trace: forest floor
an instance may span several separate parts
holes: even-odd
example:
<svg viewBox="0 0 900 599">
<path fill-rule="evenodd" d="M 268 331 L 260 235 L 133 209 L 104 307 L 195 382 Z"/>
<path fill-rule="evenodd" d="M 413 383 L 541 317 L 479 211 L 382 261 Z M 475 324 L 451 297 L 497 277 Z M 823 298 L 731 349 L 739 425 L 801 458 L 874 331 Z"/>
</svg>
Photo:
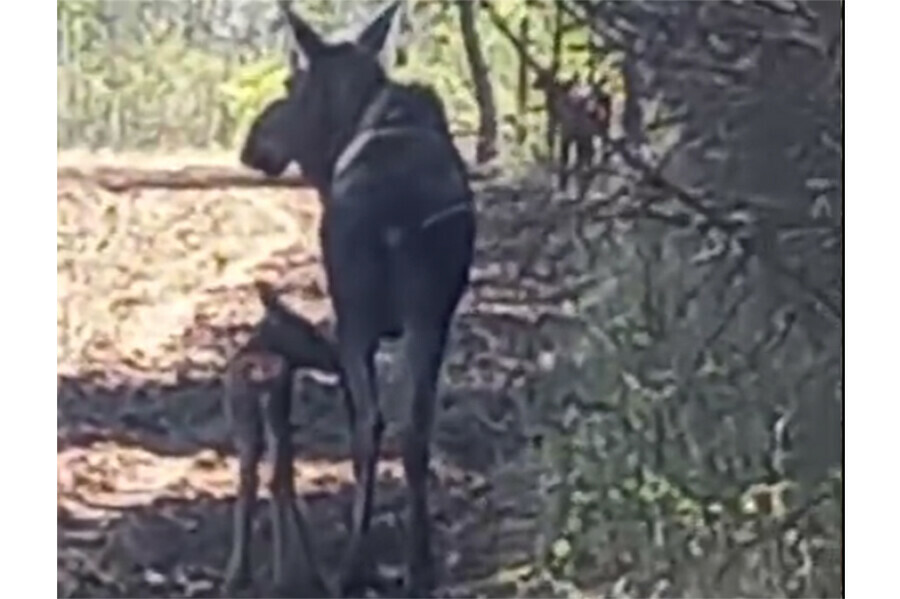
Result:
<svg viewBox="0 0 900 599">
<path fill-rule="evenodd" d="M 217 596 L 231 538 L 231 513 L 236 485 L 236 463 L 220 403 L 222 365 L 240 341 L 222 332 L 230 326 L 253 322 L 261 313 L 251 284 L 258 277 L 275 283 L 290 304 L 314 321 L 331 317 L 316 235 L 319 211 L 313 191 L 283 188 L 107 191 L 84 179 L 58 178 L 58 589 L 60 596 L 198 597 Z M 500 279 L 512 277 L 491 240 L 509 238 L 526 206 L 501 207 L 496 221 L 482 217 L 473 286 L 460 309 L 447 361 L 432 464 L 431 503 L 442 595 L 516 595 L 509 574 L 528 562 L 534 549 L 536 478 L 516 462 L 523 440 L 513 431 L 514 394 L 527 383 L 520 349 L 534 314 L 490 287 Z M 295 397 L 296 482 L 309 508 L 321 560 L 332 570 L 346 542 L 351 493 L 346 417 L 333 390 L 323 382 L 317 392 Z M 380 471 L 371 539 L 377 550 L 379 572 L 388 580 L 399 580 L 403 570 L 404 485 L 397 450 L 397 432 L 406 411 L 387 350 L 382 388 L 389 423 Z M 264 487 L 253 543 L 255 583 L 246 596 L 272 596 L 268 584 L 271 534 Z M 69 157 L 59 163 L 76 167 L 91 158 Z M 118 160 L 130 168 L 140 167 L 140 156 Z"/>
</svg>

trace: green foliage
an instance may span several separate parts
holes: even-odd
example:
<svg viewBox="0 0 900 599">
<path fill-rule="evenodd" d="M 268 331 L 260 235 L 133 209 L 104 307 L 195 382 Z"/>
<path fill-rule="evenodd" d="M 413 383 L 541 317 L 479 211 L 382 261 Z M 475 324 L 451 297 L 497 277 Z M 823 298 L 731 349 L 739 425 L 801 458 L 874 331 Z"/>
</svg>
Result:
<svg viewBox="0 0 900 599">
<path fill-rule="evenodd" d="M 237 35 L 224 46 L 208 32 L 210 3 L 189 0 L 198 10 L 185 12 L 182 4 L 137 2 L 133 13 L 115 15 L 127 26 L 111 26 L 112 4 L 103 0 L 73 0 L 59 4 L 58 21 L 61 55 L 58 65 L 58 146 L 130 148 L 187 147 L 236 147 L 250 122 L 267 101 L 279 94 L 285 73 L 282 32 L 243 40 Z M 434 86 L 445 102 L 454 130 L 469 134 L 477 129 L 478 116 L 467 59 L 459 30 L 459 15 L 454 3 L 415 0 L 410 9 L 415 27 L 404 48 L 408 60 L 393 71 L 399 80 L 421 80 Z M 477 13 L 477 26 L 493 86 L 502 139 L 512 140 L 518 124 L 536 140 L 544 138 L 543 96 L 531 89 L 528 113 L 520 115 L 516 104 L 519 57 L 514 47 L 505 39 L 482 10 Z M 526 8 L 525 2 L 508 0 L 494 4 L 514 28 L 528 15 L 532 53 L 545 65 L 549 65 L 555 9 L 554 3 L 536 3 Z M 560 70 L 564 76 L 583 69 L 587 56 L 587 34 L 584 27 L 568 32 Z M 304 3 L 303 13 L 326 32 L 339 25 L 347 10 L 344 3 L 332 0 Z M 258 8 L 257 20 L 272 20 Z"/>
<path fill-rule="evenodd" d="M 226 56 L 204 51 L 185 42 L 183 32 L 166 30 L 158 23 L 151 23 L 142 28 L 143 36 L 114 38 L 105 30 L 99 2 L 83 2 L 73 11 L 63 12 L 57 21 L 66 38 L 66 51 L 74 56 L 64 58 L 58 68 L 58 145 L 124 148 L 189 147 L 222 145 L 230 139 L 234 124 L 219 88 L 231 76 L 232 66 Z"/>
<path fill-rule="evenodd" d="M 238 145 L 247 132 L 253 120 L 267 103 L 282 93 L 284 89 L 284 83 L 288 75 L 288 69 L 281 60 L 263 59 L 238 68 L 231 78 L 222 84 L 219 89 L 223 97 L 224 108 L 234 133 L 228 141 L 233 146 Z"/>
</svg>

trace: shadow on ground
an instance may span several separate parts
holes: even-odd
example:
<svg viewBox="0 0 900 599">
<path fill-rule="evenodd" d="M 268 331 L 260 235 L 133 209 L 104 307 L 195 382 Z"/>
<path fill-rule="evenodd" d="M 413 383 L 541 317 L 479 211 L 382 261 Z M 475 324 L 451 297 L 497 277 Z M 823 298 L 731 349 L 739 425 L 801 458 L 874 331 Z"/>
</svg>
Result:
<svg viewBox="0 0 900 599">
<path fill-rule="evenodd" d="M 61 596 L 196 596 L 217 596 L 230 544 L 232 497 L 218 498 L 199 493 L 191 499 L 159 498 L 144 505 L 104 510 L 106 514 L 89 517 L 60 514 L 58 521 L 58 560 L 66 565 L 64 573 L 60 564 L 58 587 Z M 489 572 L 492 564 L 467 562 L 459 548 L 466 544 L 466 555 L 473 555 L 474 512 L 468 504 L 469 498 L 456 491 L 444 489 L 436 493 L 435 518 L 437 550 L 445 582 L 452 585 L 456 580 L 482 571 Z M 402 575 L 403 527 L 400 517 L 403 501 L 402 485 L 395 479 L 383 476 L 377 491 L 377 508 L 369 541 L 377 558 L 378 571 L 385 583 L 382 593 L 396 597 Z M 315 534 L 319 558 L 333 577 L 346 539 L 347 515 L 352 498 L 352 488 L 345 483 L 334 488 L 303 493 Z M 253 538 L 254 586 L 239 593 L 243 596 L 273 596 L 270 581 L 271 528 L 265 501 L 261 501 Z M 297 596 L 309 595 L 310 589 L 296 588 Z M 297 567 L 302 568 L 299 555 Z"/>
<path fill-rule="evenodd" d="M 60 596 L 217 596 L 229 548 L 237 464 L 220 402 L 221 386 L 216 377 L 184 377 L 178 383 L 130 380 L 109 384 L 94 376 L 58 378 L 58 589 Z M 507 454 L 512 442 L 500 434 L 482 435 L 481 417 L 470 409 L 483 401 L 475 391 L 450 387 L 442 396 L 432 467 L 431 495 L 436 551 L 444 594 L 465 593 L 465 582 L 490 575 L 513 557 L 498 551 L 500 506 L 487 472 Z M 336 564 L 346 540 L 352 495 L 347 422 L 340 398 L 332 384 L 303 378 L 302 391 L 294 396 L 295 480 L 307 504 L 321 560 L 330 571 Z M 402 575 L 405 499 L 398 440 L 404 407 L 396 381 L 388 380 L 382 393 L 389 420 L 379 472 L 371 541 L 381 579 L 398 583 Z M 255 586 L 243 596 L 273 596 L 268 584 L 271 530 L 267 510 L 268 495 L 263 487 L 254 536 Z M 394 597 L 399 588 L 388 585 L 379 592 Z M 528 551 L 527 536 L 522 536 L 520 555 Z"/>
</svg>

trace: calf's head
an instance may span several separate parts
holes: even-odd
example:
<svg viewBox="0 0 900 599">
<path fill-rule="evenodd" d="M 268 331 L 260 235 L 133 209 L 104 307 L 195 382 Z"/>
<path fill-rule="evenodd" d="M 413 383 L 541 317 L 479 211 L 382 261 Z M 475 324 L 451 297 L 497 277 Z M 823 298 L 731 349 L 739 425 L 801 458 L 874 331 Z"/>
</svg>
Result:
<svg viewBox="0 0 900 599">
<path fill-rule="evenodd" d="M 292 368 L 312 368 L 331 373 L 337 373 L 339 368 L 336 348 L 330 334 L 324 327 L 319 328 L 302 315 L 295 312 L 286 305 L 272 286 L 262 281 L 256 281 L 255 285 L 258 298 L 264 309 L 263 316 L 257 324 L 256 341 L 261 348 L 283 357 Z"/>
</svg>

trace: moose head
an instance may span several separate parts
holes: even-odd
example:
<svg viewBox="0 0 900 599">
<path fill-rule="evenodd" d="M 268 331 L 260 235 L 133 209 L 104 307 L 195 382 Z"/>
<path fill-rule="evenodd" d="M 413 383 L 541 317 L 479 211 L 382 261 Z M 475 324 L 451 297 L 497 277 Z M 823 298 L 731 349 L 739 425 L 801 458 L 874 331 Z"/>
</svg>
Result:
<svg viewBox="0 0 900 599">
<path fill-rule="evenodd" d="M 355 126 L 366 106 L 388 80 L 381 60 L 400 2 L 393 2 L 377 14 L 352 41 L 328 42 L 302 18 L 293 11 L 286 0 L 278 4 L 291 33 L 294 47 L 291 53 L 289 76 L 285 83 L 285 95 L 269 104 L 254 121 L 241 152 L 241 162 L 270 176 L 279 176 L 293 160 L 297 162 L 313 185 L 320 187 L 328 181 L 338 155 L 353 135 Z"/>
</svg>

